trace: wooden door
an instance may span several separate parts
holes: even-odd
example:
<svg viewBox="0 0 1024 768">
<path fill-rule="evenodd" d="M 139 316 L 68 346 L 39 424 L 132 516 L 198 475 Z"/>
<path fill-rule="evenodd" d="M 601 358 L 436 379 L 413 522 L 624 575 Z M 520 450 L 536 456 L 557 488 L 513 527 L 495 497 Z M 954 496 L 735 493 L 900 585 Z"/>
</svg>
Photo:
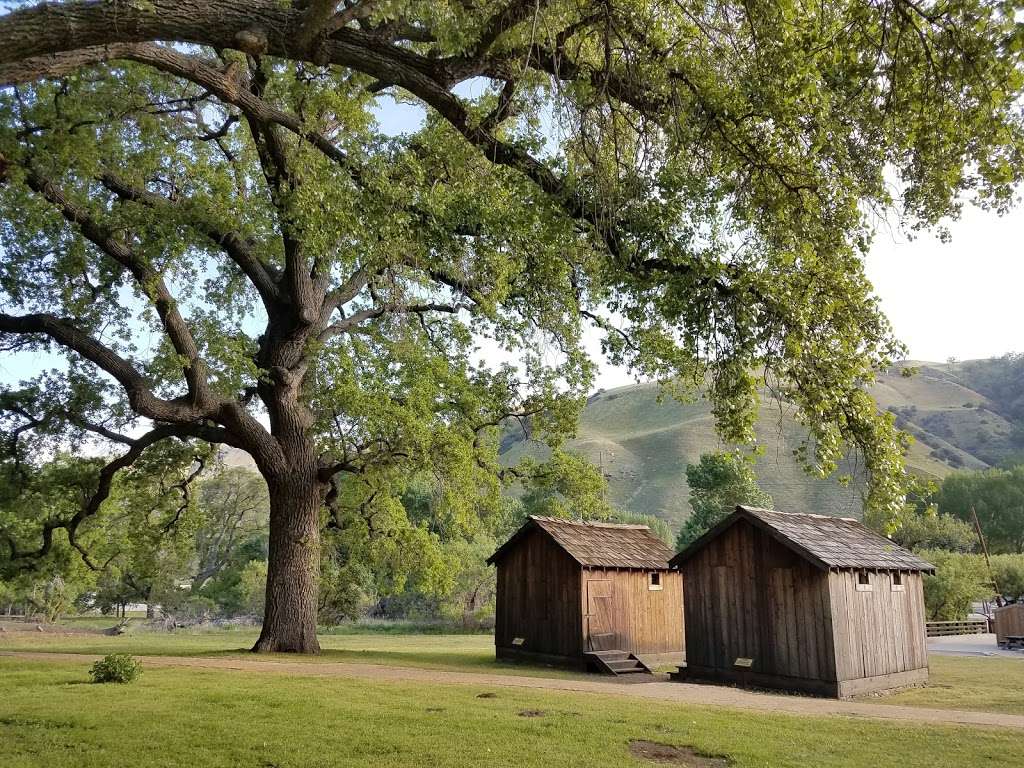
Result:
<svg viewBox="0 0 1024 768">
<path fill-rule="evenodd" d="M 767 604 L 770 612 L 771 628 L 771 658 L 772 667 L 769 672 L 773 674 L 797 677 L 801 676 L 799 670 L 799 661 L 802 650 L 798 643 L 798 628 L 795 623 L 806 619 L 796 615 L 794 608 L 794 583 L 792 568 L 777 567 L 770 570 L 768 583 L 769 587 Z"/>
<path fill-rule="evenodd" d="M 588 634 L 588 650 L 609 650 L 616 649 L 618 640 L 615 630 L 613 605 L 614 599 L 613 581 L 605 579 L 587 580 Z"/>
</svg>

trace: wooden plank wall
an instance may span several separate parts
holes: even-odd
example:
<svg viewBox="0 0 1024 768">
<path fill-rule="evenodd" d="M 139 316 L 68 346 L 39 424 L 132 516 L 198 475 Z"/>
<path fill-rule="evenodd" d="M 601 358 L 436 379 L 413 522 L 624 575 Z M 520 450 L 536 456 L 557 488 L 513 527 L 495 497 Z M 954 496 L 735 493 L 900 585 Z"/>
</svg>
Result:
<svg viewBox="0 0 1024 768">
<path fill-rule="evenodd" d="M 581 599 L 579 603 L 583 615 L 584 649 L 588 649 L 588 623 L 586 619 L 588 610 L 587 585 L 588 580 L 609 580 L 612 589 L 611 610 L 604 631 L 614 631 L 614 648 L 640 654 L 676 653 L 684 650 L 683 613 L 683 588 L 681 574 L 677 571 L 661 571 L 662 590 L 649 590 L 649 571 L 638 570 L 583 568 L 581 578 Z"/>
<path fill-rule="evenodd" d="M 577 563 L 541 531 L 533 531 L 497 562 L 497 578 L 495 644 L 500 648 L 513 648 L 512 641 L 518 637 L 525 640 L 520 650 L 530 652 L 578 659 L 582 651 L 581 640 L 583 630 L 580 609 L 580 569 Z"/>
<path fill-rule="evenodd" d="M 753 672 L 780 677 L 835 681 L 835 667 L 827 573 L 812 566 L 754 526 L 741 520 L 683 565 L 685 601 L 686 657 L 688 666 L 732 672 L 736 658 L 754 658 Z"/>
<path fill-rule="evenodd" d="M 829 577 L 830 590 L 834 620 L 834 641 L 837 651 L 837 674 L 840 681 L 898 673 L 927 668 L 927 649 L 922 576 L 916 573 L 902 573 L 903 591 L 893 591 L 891 572 L 868 572 L 871 591 L 857 591 L 857 571 L 832 571 Z"/>
<path fill-rule="evenodd" d="M 993 617 L 993 630 L 996 634 L 998 643 L 1004 643 L 1008 635 L 1020 636 L 1024 635 L 1024 604 L 1017 603 L 995 609 Z"/>
</svg>

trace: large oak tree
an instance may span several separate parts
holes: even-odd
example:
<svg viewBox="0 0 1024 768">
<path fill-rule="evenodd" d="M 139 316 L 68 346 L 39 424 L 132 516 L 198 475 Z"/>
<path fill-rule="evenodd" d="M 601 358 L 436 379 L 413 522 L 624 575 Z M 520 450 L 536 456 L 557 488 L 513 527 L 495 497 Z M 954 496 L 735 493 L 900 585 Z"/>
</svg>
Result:
<svg viewBox="0 0 1024 768">
<path fill-rule="evenodd" d="M 808 426 L 807 465 L 827 473 L 850 447 L 860 448 L 870 480 L 868 504 L 899 509 L 901 439 L 863 390 L 875 371 L 900 351 L 863 275 L 862 260 L 879 217 L 893 216 L 910 229 L 937 226 L 966 200 L 1005 209 L 1021 172 L 1019 36 L 1011 4 L 961 0 L 599 0 L 363 0 L 354 3 L 319 0 L 94 0 L 24 6 L 0 17 L 0 200 L 3 209 L 0 336 L 7 351 L 48 348 L 67 355 L 66 375 L 45 375 L 10 390 L 8 428 L 14 439 L 41 432 L 67 440 L 89 435 L 126 445 L 103 479 L 161 440 L 221 442 L 250 453 L 269 487 L 271 511 L 266 617 L 256 650 L 315 651 L 318 550 L 323 526 L 366 525 L 392 510 L 408 472 L 432 471 L 455 514 L 497 491 L 497 427 L 512 416 L 528 417 L 535 435 L 566 435 L 591 379 L 580 336 L 588 325 L 603 333 L 606 354 L 683 392 L 705 383 L 725 438 L 750 438 L 759 385 L 768 385 Z M 5 557 L 18 564 L 44 556 L 57 530 L 71 538 L 103 504 L 104 483 L 82 513 L 45 521 L 42 541 L 9 535 Z M 400 136 L 383 131 L 380 109 L 399 103 L 423 119 Z M 506 365 L 479 359 L 502 348 Z"/>
</svg>

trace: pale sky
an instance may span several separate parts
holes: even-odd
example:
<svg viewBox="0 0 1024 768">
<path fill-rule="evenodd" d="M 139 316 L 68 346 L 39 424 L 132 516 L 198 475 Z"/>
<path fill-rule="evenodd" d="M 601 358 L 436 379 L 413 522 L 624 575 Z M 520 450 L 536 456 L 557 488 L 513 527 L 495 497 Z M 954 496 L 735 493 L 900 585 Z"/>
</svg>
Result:
<svg viewBox="0 0 1024 768">
<path fill-rule="evenodd" d="M 1024 350 L 1024 262 L 1020 257 L 1021 241 L 1024 236 L 1024 209 L 1019 207 L 1006 216 L 967 207 L 962 218 L 951 225 L 952 243 L 942 243 L 929 234 L 912 241 L 897 233 L 879 231 L 866 264 L 867 273 L 898 336 L 908 347 L 913 360 L 943 361 L 952 356 L 962 360 L 989 357 Z"/>
</svg>

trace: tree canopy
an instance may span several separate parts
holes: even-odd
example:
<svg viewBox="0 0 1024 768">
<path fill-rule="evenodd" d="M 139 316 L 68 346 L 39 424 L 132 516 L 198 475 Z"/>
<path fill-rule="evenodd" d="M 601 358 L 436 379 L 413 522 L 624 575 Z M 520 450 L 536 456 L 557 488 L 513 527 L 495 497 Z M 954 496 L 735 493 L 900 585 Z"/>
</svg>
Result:
<svg viewBox="0 0 1024 768">
<path fill-rule="evenodd" d="M 48 551 L 32 570 L 20 568 L 16 558 L 0 558 L 0 580 L 7 580 L 12 590 L 51 620 L 71 608 L 73 602 L 88 596 L 91 605 L 102 609 L 132 603 L 161 601 L 177 590 L 179 582 L 192 567 L 194 536 L 203 523 L 191 484 L 205 465 L 210 448 L 202 448 L 198 454 L 189 447 L 169 442 L 158 445 L 117 473 L 111 473 L 104 459 L 57 454 L 52 460 L 34 465 L 6 465 L 0 476 L 0 527 L 14 540 L 40 538 Z M 74 527 L 75 534 L 61 538 L 62 522 L 77 518 L 89 521 Z M 97 503 L 97 490 L 109 482 L 102 504 L 103 514 L 92 508 Z"/>
<path fill-rule="evenodd" d="M 989 547 L 995 552 L 1012 553 L 1024 553 L 1024 464 L 1008 470 L 994 469 L 977 472 L 962 472 L 953 474 L 945 478 L 935 497 L 939 510 L 973 525 L 972 509 L 976 514 Z"/>
<path fill-rule="evenodd" d="M 772 498 L 758 486 L 752 460 L 735 452 L 703 454 L 697 464 L 686 465 L 686 476 L 690 491 L 689 501 L 692 512 L 680 531 L 676 541 L 676 550 L 681 551 L 734 511 L 739 504 L 763 508 L 772 508 Z"/>
<path fill-rule="evenodd" d="M 896 520 L 897 528 L 892 533 L 891 537 L 894 542 L 903 547 L 914 550 L 927 549 L 938 549 L 966 553 L 973 552 L 978 546 L 977 535 L 972 525 L 952 515 L 939 513 L 933 506 L 922 510 L 908 503 Z M 885 526 L 880 526 L 881 531 L 885 533 Z"/>
<path fill-rule="evenodd" d="M 982 556 L 939 550 L 923 549 L 918 554 L 936 567 L 936 573 L 923 575 L 925 608 L 928 621 L 960 621 L 966 619 L 975 601 L 989 600 L 995 596 L 992 578 Z"/>
<path fill-rule="evenodd" d="M 271 513 L 264 650 L 313 650 L 321 533 L 395 515 L 409 475 L 425 471 L 444 478 L 441 513 L 469 522 L 474 505 L 497 502 L 500 483 L 516 474 L 495 460 L 499 425 L 517 417 L 555 445 L 568 434 L 593 378 L 581 339 L 587 326 L 601 334 L 606 355 L 687 395 L 706 383 L 723 438 L 750 440 L 760 385 L 790 402 L 810 433 L 802 456 L 812 470 L 827 474 L 850 447 L 861 450 L 870 479 L 867 504 L 896 513 L 902 501 L 902 438 L 863 389 L 900 352 L 861 266 L 879 216 L 894 214 L 911 230 L 937 226 L 966 200 L 1003 211 L 1021 174 L 1020 32 L 1007 5 L 974 0 L 789 2 L 398 2 L 91 0 L 24 6 L 0 17 L 0 171 L 0 339 L 6 352 L 51 349 L 67 361 L 5 393 L 10 450 L 24 454 L 34 437 L 107 440 L 127 450 L 114 473 L 163 440 L 224 443 L 250 453 L 268 483 Z M 48 553 L 48 540 L 5 529 L 9 560 L 29 562 Z M 383 129 L 382 111 L 397 103 L 413 105 L 422 119 L 398 135 Z M 53 518 L 46 524 L 73 537 L 107 495 L 99 486 L 89 515 Z"/>
</svg>

